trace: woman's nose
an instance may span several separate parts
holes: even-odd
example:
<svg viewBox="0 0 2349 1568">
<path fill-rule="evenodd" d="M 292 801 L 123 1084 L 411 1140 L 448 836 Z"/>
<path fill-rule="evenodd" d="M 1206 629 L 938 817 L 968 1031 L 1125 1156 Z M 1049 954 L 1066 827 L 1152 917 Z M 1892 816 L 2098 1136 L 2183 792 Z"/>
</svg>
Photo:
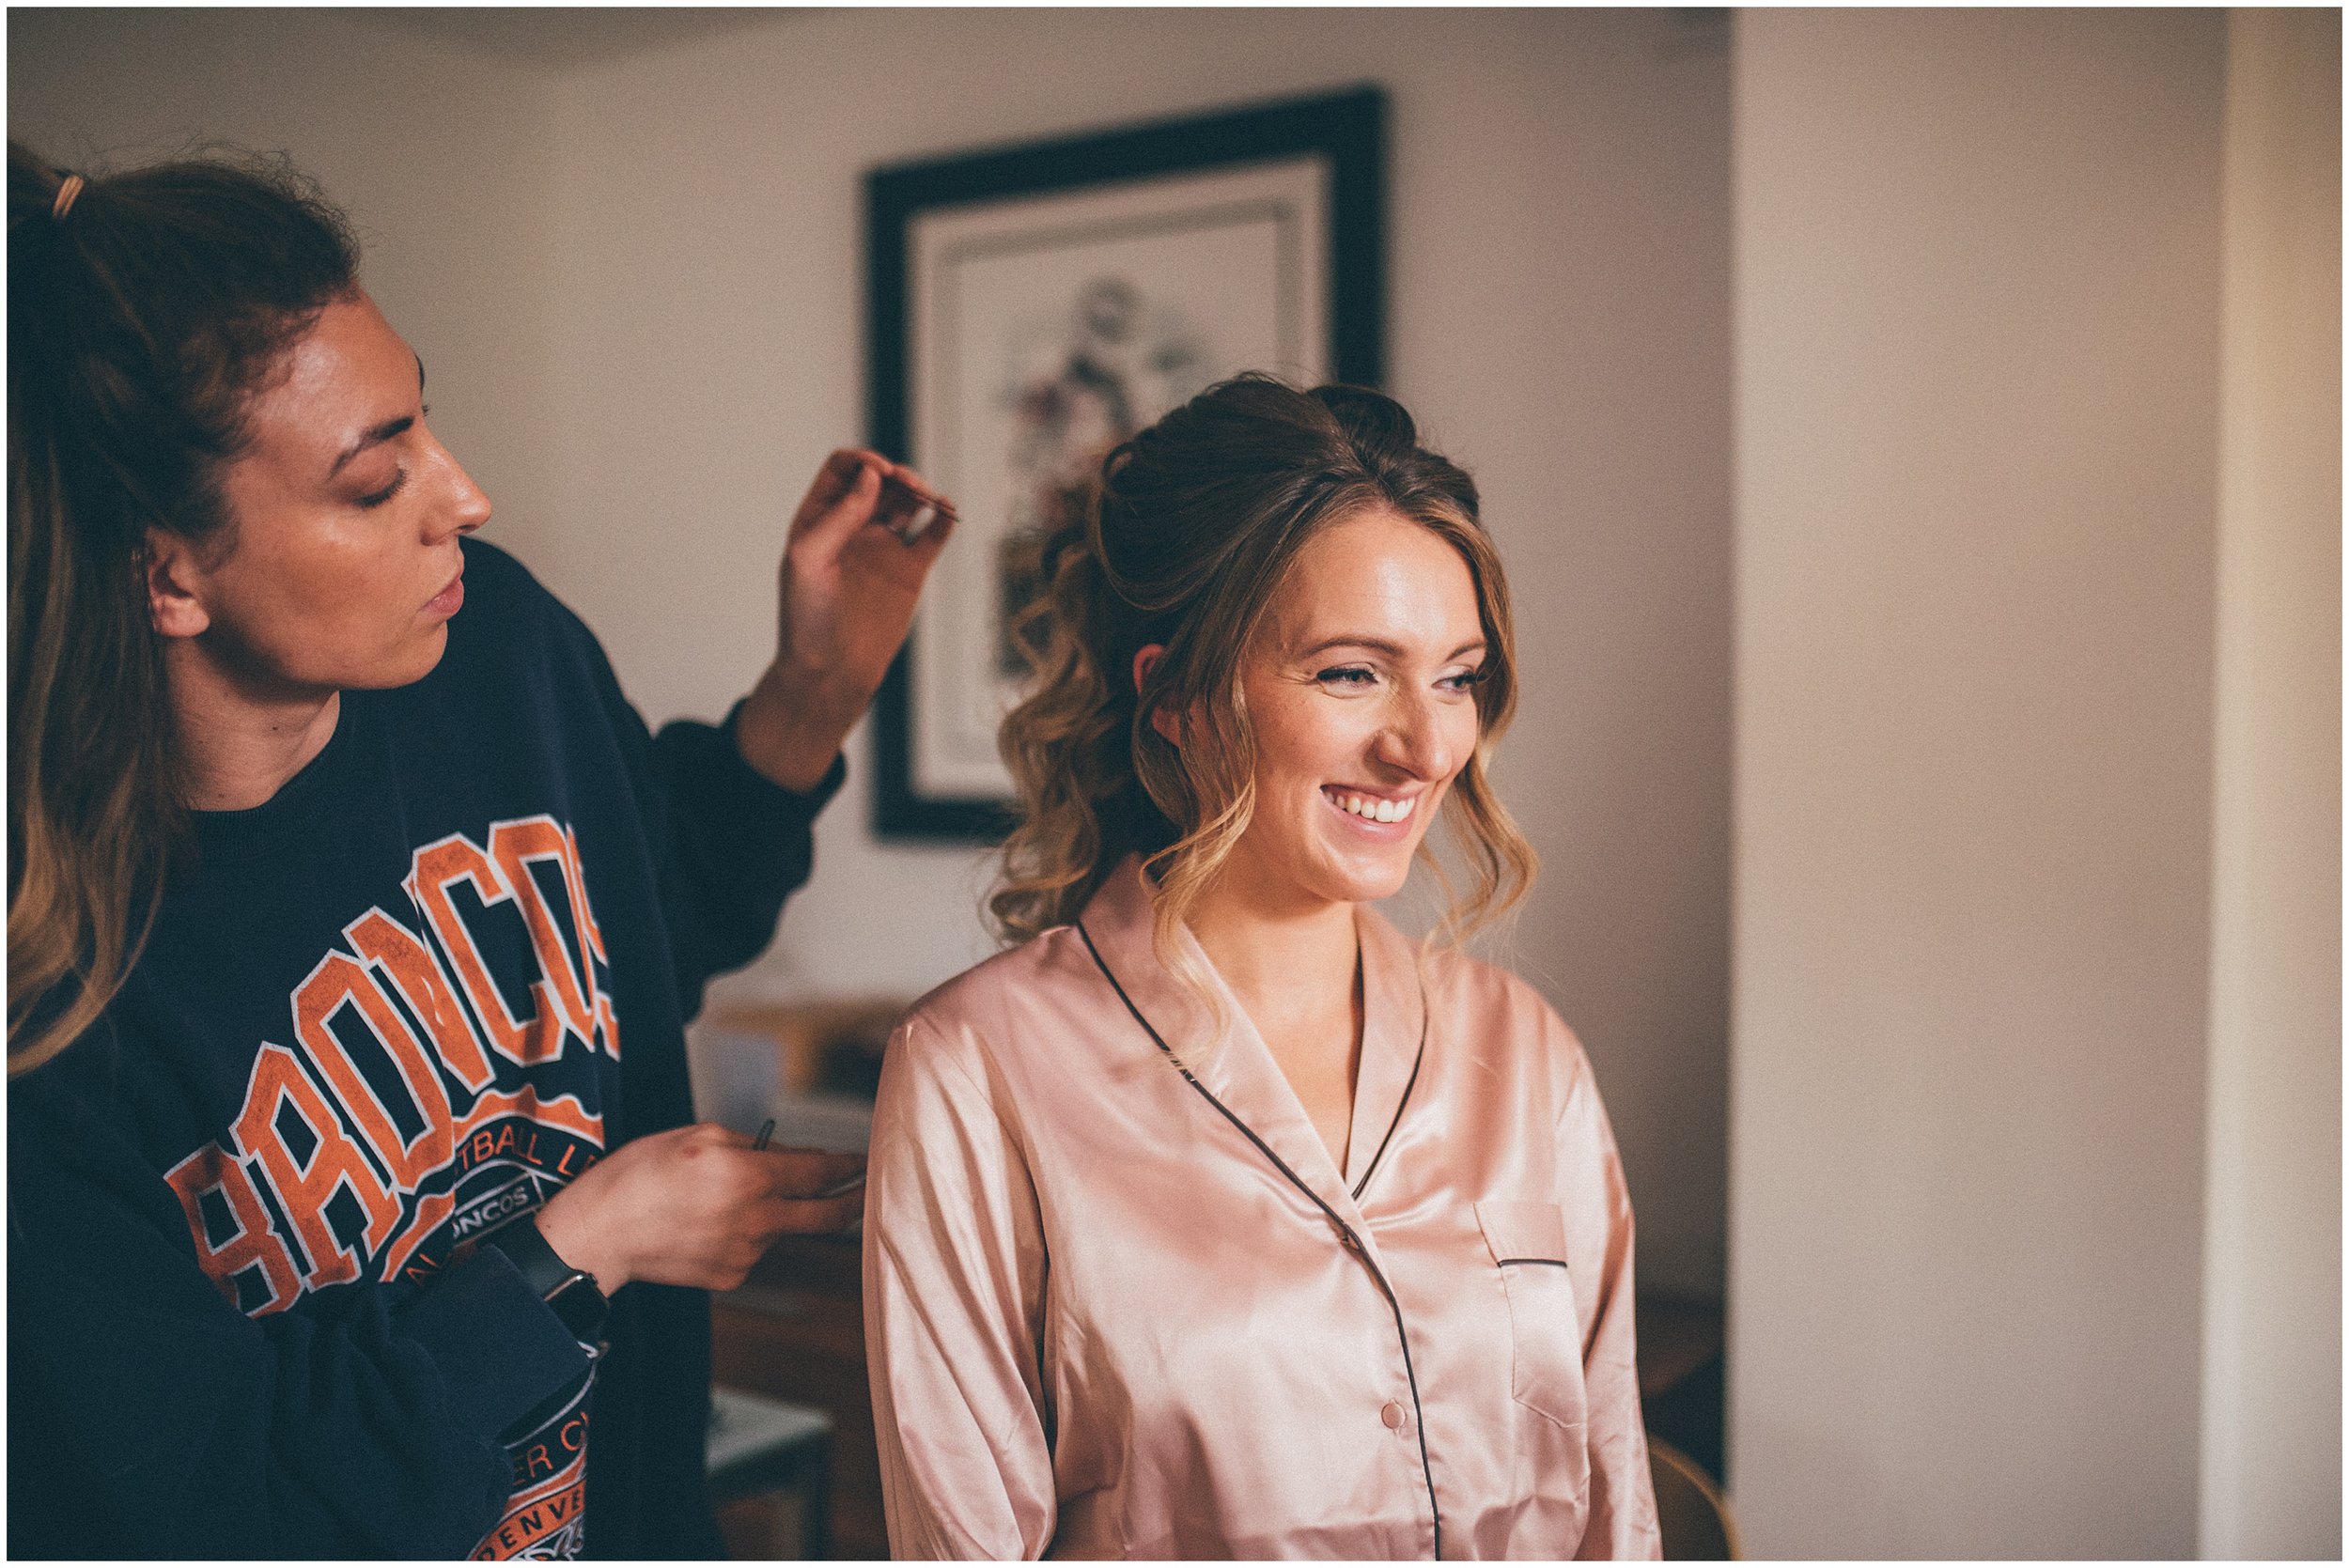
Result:
<svg viewBox="0 0 2349 1568">
<path fill-rule="evenodd" d="M 443 470 L 444 496 L 433 518 L 434 542 L 452 534 L 472 532 L 484 525 L 493 511 L 490 499 L 450 452 L 436 441 L 432 443 L 433 461 Z"/>
<path fill-rule="evenodd" d="M 1440 713 L 1432 699 L 1406 696 L 1397 700 L 1389 722 L 1377 736 L 1373 752 L 1379 761 L 1422 780 L 1436 780 L 1448 776 L 1454 765 Z"/>
</svg>

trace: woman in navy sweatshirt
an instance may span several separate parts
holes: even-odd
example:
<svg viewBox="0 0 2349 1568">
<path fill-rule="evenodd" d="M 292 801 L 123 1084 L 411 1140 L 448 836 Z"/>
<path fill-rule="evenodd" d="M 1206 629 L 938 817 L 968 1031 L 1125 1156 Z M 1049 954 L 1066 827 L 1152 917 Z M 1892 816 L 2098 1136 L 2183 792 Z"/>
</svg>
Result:
<svg viewBox="0 0 2349 1568">
<path fill-rule="evenodd" d="M 428 427 L 423 367 L 358 284 L 356 247 L 338 213 L 281 167 L 192 162 L 86 179 L 11 147 L 9 175 L 9 746 L 8 1547 L 10 1556 L 686 1556 L 718 1548 L 701 1484 L 709 1289 L 731 1287 L 778 1233 L 839 1229 L 859 1212 L 852 1159 L 765 1149 L 692 1119 L 681 1033 L 709 976 L 755 956 L 811 865 L 810 821 L 841 782 L 840 743 L 882 678 L 952 518 L 907 542 L 920 482 L 871 452 L 834 453 L 787 530 L 776 659 L 722 726 L 678 722 L 648 735 L 588 630 L 507 555 L 474 538 L 490 505 Z"/>
</svg>

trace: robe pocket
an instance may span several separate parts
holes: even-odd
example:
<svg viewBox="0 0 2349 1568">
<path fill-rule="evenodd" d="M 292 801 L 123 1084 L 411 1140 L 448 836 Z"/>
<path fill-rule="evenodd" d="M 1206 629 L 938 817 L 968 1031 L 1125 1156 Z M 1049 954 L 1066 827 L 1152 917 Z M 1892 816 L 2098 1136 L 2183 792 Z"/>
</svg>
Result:
<svg viewBox="0 0 2349 1568">
<path fill-rule="evenodd" d="M 1512 1393 L 1517 1402 L 1563 1427 L 1579 1433 L 1586 1425 L 1587 1410 L 1580 1354 L 1581 1335 L 1565 1246 L 1563 1210 L 1554 1203 L 1521 1202 L 1479 1202 L 1474 1205 L 1480 1227 L 1505 1290 L 1510 1322 Z"/>
</svg>

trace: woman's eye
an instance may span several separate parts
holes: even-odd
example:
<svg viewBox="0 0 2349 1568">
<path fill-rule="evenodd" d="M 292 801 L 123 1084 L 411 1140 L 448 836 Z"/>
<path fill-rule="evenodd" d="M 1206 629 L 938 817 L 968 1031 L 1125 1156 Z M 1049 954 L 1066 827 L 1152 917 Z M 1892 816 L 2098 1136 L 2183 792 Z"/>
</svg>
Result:
<svg viewBox="0 0 2349 1568">
<path fill-rule="evenodd" d="M 355 504 L 362 508 L 375 508 L 386 504 L 405 486 L 408 475 L 404 468 L 398 472 L 391 482 L 381 489 L 355 498 Z"/>
<path fill-rule="evenodd" d="M 1445 690 L 1455 692 L 1468 692 L 1486 678 L 1484 671 L 1469 671 L 1441 678 L 1438 684 Z"/>
<path fill-rule="evenodd" d="M 1319 682 L 1343 688 L 1357 688 L 1365 687 L 1375 682 L 1376 675 L 1367 668 L 1356 666 L 1329 668 L 1318 673 L 1315 678 Z"/>
</svg>

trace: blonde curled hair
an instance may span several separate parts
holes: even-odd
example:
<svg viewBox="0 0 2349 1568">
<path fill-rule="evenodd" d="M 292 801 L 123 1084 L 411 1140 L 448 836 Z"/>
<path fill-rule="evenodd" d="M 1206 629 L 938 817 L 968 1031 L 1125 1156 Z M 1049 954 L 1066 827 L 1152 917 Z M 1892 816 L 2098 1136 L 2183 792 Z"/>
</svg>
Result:
<svg viewBox="0 0 2349 1568">
<path fill-rule="evenodd" d="M 1448 792 L 1443 819 L 1464 853 L 1471 882 L 1455 891 L 1425 840 L 1418 852 L 1447 895 L 1436 939 L 1455 942 L 1506 912 L 1530 888 L 1538 861 L 1489 784 L 1487 757 L 1512 717 L 1516 692 L 1512 614 L 1501 563 L 1479 519 L 1474 481 L 1454 463 L 1420 445 L 1413 419 L 1396 401 L 1370 389 L 1331 384 L 1306 393 L 1253 372 L 1213 386 L 1108 454 L 1094 496 L 1043 543 L 1043 591 L 1013 629 L 1036 675 L 1030 694 L 1003 720 L 998 744 L 1017 787 L 1019 821 L 1006 841 L 989 910 L 1007 942 L 1070 923 L 1128 853 L 1158 878 L 1153 932 L 1158 952 L 1183 974 L 1175 933 L 1246 831 L 1254 813 L 1254 738 L 1242 691 L 1243 662 L 1274 594 L 1306 542 L 1324 527 L 1373 507 L 1390 509 L 1445 538 L 1470 567 L 1486 650 L 1475 688 L 1480 740 Z M 1159 708 L 1205 716 L 1177 749 L 1149 720 Z M 1165 649 L 1137 687 L 1130 674 L 1139 650 L 1156 643 Z"/>
</svg>

